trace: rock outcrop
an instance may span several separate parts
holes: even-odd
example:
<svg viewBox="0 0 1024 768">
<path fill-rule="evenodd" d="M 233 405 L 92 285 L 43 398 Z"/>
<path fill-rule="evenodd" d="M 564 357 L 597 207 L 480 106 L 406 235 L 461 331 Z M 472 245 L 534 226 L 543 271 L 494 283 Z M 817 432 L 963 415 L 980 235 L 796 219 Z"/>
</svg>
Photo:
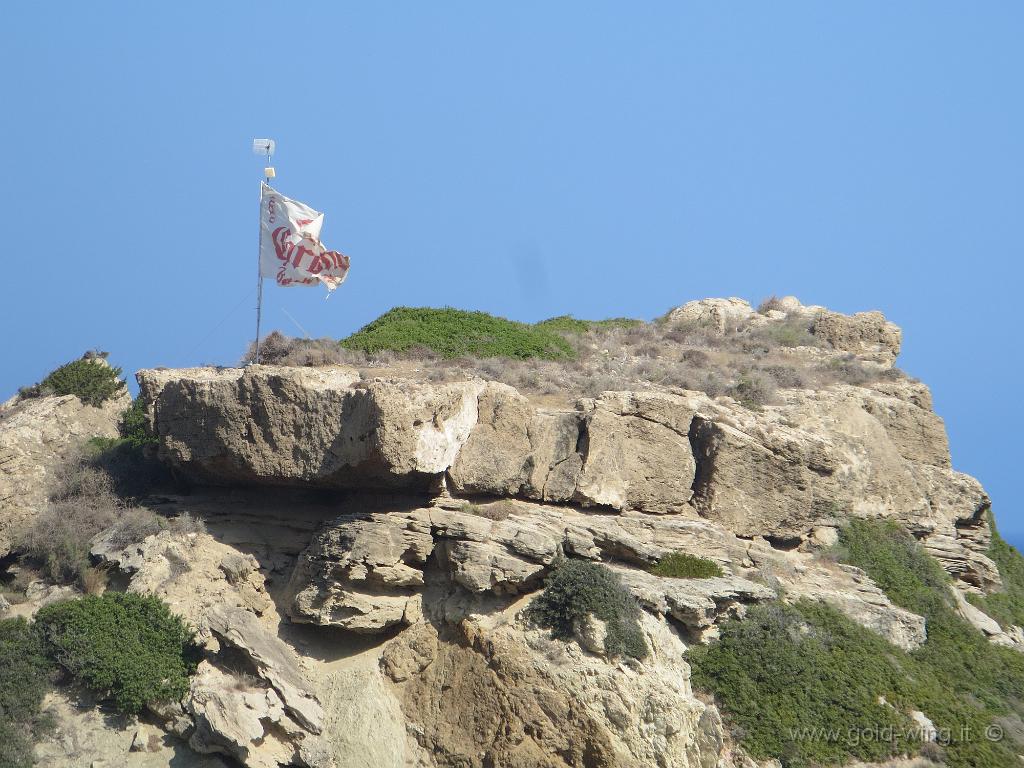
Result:
<svg viewBox="0 0 1024 768">
<path fill-rule="evenodd" d="M 57 469 L 63 464 L 92 437 L 117 437 L 119 416 L 131 401 L 126 391 L 123 396 L 109 400 L 99 407 L 84 404 L 74 395 L 21 398 L 15 397 L 0 407 L 0 557 L 6 556 L 11 547 L 13 534 L 44 507 Z"/>
<path fill-rule="evenodd" d="M 194 629 L 206 652 L 183 703 L 156 708 L 154 714 L 168 730 L 185 739 L 200 754 L 227 755 L 249 768 L 275 768 L 280 765 L 332 768 L 333 758 L 320 742 L 324 712 L 292 649 L 276 636 L 277 614 L 255 559 L 221 543 L 204 533 L 180 534 L 165 530 L 119 552 L 102 538 L 95 543 L 92 553 L 128 577 L 127 591 L 157 594 Z"/>
<path fill-rule="evenodd" d="M 912 532 L 949 573 L 958 611 L 994 643 L 1024 649 L 1024 630 L 1002 628 L 965 598 L 997 589 L 1002 577 L 989 556 L 988 496 L 977 481 L 952 469 L 945 429 L 926 386 L 891 370 L 901 345 L 901 331 L 876 311 L 845 316 L 786 297 L 755 309 L 741 299 L 708 299 L 678 307 L 651 328 L 707 339 L 710 352 L 730 333 L 759 356 L 774 333 L 787 340 L 770 354 L 813 366 L 856 364 L 846 383 L 788 386 L 764 404 L 658 384 L 547 399 L 474 375 L 451 381 L 402 366 L 376 377 L 349 366 L 140 370 L 140 390 L 161 457 L 192 489 L 154 500 L 168 516 L 187 513 L 205 521 L 207 532 L 163 531 L 129 547 L 108 534 L 92 541 L 91 556 L 112 573 L 115 587 L 160 596 L 195 629 L 204 655 L 183 701 L 153 706 L 147 717 L 167 734 L 163 750 L 148 751 L 151 738 L 119 733 L 117 742 L 141 755 L 182 754 L 187 743 L 196 765 L 239 764 L 252 768 L 474 768 L 658 766 L 665 768 L 760 768 L 737 746 L 714 705 L 692 692 L 686 650 L 716 638 L 723 623 L 766 601 L 823 600 L 901 649 L 914 650 L 928 638 L 925 619 L 894 604 L 865 573 L 826 555 L 851 518 L 893 519 Z M 0 408 L 0 516 L 0 556 L 6 530 L 39 504 L 47 470 L 87 437 L 113 434 L 119 404 L 92 411 L 64 397 Z M 605 650 L 606 624 L 593 616 L 573 622 L 568 643 L 533 625 L 526 608 L 565 557 L 606 564 L 637 603 L 646 658 L 617 658 Z M 652 567 L 669 554 L 697 556 L 718 566 L 711 578 L 667 578 Z"/>
<path fill-rule="evenodd" d="M 298 485 L 337 488 L 399 488 L 427 494 L 441 486 L 463 497 L 500 496 L 613 510 L 707 518 L 736 534 L 799 542 L 819 526 L 832 526 L 849 517 L 892 517 L 909 526 L 968 590 L 986 590 L 999 583 L 998 572 L 986 555 L 988 498 L 976 481 L 951 469 L 942 420 L 919 404 L 929 400 L 918 384 L 875 388 L 836 384 L 824 390 L 786 390 L 780 404 L 753 411 L 727 398 L 712 399 L 698 392 L 607 392 L 597 398 L 580 398 L 569 411 L 538 407 L 509 386 L 477 380 L 436 385 L 412 379 L 360 380 L 355 370 L 252 367 L 244 370 L 140 371 L 141 388 L 152 404 L 154 430 L 160 435 L 162 456 L 198 482 Z M 391 614 L 405 610 L 396 602 Z"/>
</svg>

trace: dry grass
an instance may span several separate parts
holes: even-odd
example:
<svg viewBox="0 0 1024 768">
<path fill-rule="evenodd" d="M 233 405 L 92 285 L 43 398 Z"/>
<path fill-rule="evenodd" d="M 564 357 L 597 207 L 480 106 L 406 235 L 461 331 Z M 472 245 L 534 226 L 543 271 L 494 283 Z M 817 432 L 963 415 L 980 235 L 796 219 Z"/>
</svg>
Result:
<svg viewBox="0 0 1024 768">
<path fill-rule="evenodd" d="M 116 494 L 112 477 L 84 454 L 70 459 L 56 472 L 50 491 L 48 506 L 16 535 L 16 548 L 39 568 L 43 577 L 59 583 L 75 583 L 91 594 L 101 592 L 105 582 L 105 575 L 90 567 L 90 548 L 94 539 L 103 532 L 113 529 L 116 542 L 123 546 L 142 541 L 146 536 L 167 529 L 187 531 L 202 530 L 202 523 L 189 517 L 165 518 L 143 507 L 130 506 Z"/>
<path fill-rule="evenodd" d="M 852 355 L 837 355 L 811 333 L 811 317 L 794 314 L 782 320 L 726 328 L 724 332 L 694 323 L 642 322 L 627 326 L 596 326 L 567 336 L 575 352 L 573 359 L 561 360 L 458 357 L 446 360 L 430 350 L 416 347 L 400 354 L 387 350 L 372 354 L 347 349 L 332 339 L 294 339 L 273 331 L 261 344 L 261 361 L 267 364 L 309 366 L 340 364 L 359 368 L 366 378 L 378 375 L 377 370 L 412 363 L 431 381 L 458 380 L 471 375 L 506 383 L 526 393 L 545 395 L 564 394 L 594 396 L 608 390 L 675 388 L 705 392 L 711 396 L 728 395 L 753 408 L 776 402 L 779 389 L 801 388 L 820 389 L 835 383 L 862 385 L 878 379 L 903 377 L 903 373 L 864 363 Z M 769 299 L 761 306 L 765 312 L 779 305 Z M 252 359 L 252 347 L 242 362 Z"/>
<path fill-rule="evenodd" d="M 79 583 L 86 595 L 101 595 L 106 589 L 108 581 L 108 575 L 105 570 L 97 568 L 87 568 L 83 573 Z"/>
</svg>

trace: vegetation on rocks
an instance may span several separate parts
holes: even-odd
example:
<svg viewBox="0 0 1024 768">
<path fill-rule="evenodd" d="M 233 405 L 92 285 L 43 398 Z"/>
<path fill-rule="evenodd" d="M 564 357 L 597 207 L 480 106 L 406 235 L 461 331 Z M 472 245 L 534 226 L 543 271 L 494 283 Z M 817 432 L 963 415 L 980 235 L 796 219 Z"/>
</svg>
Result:
<svg viewBox="0 0 1024 768">
<path fill-rule="evenodd" d="M 20 390 L 21 397 L 37 397 L 51 395 L 75 395 L 85 404 L 98 407 L 108 400 L 123 394 L 125 390 L 125 381 L 121 378 L 122 368 L 111 367 L 101 360 L 94 358 L 84 358 L 63 365 L 53 371 L 37 385 Z"/>
<path fill-rule="evenodd" d="M 709 578 L 722 576 L 723 572 L 720 566 L 715 562 L 709 559 L 681 552 L 674 552 L 666 555 L 649 569 L 652 574 L 664 577 L 677 578 Z"/>
<path fill-rule="evenodd" d="M 181 698 L 188 690 L 189 676 L 194 673 L 198 658 L 191 630 L 157 597 L 109 592 L 101 596 L 87 596 L 81 599 L 51 604 L 40 609 L 36 622 L 50 655 L 61 667 L 102 698 L 109 698 L 120 711 L 127 714 L 138 714 L 147 703 L 169 702 Z"/>
<path fill-rule="evenodd" d="M 473 375 L 500 381 L 528 393 L 597 395 L 603 391 L 671 387 L 702 391 L 714 396 L 728 394 L 754 410 L 777 401 L 777 390 L 785 388 L 820 388 L 836 382 L 862 384 L 881 378 L 900 378 L 901 372 L 868 364 L 853 355 L 837 353 L 811 332 L 812 316 L 797 314 L 758 325 L 749 321 L 718 329 L 697 321 L 673 321 L 663 317 L 653 322 L 620 318 L 592 321 L 560 316 L 534 324 L 518 323 L 484 313 L 459 310 L 399 307 L 386 313 L 339 343 L 332 339 L 294 339 L 274 330 L 261 343 L 261 361 L 266 364 L 305 366 L 344 364 L 366 369 L 364 376 L 373 377 L 375 369 L 391 366 L 403 360 L 415 360 L 430 379 L 439 381 Z M 252 362 L 255 350 L 251 345 L 242 362 Z"/>
<path fill-rule="evenodd" d="M 202 529 L 201 522 L 186 517 L 164 518 L 144 507 L 134 505 L 121 492 L 125 483 L 140 483 L 147 488 L 153 479 L 145 473 L 150 465 L 142 460 L 128 442 L 115 441 L 113 446 L 104 448 L 93 445 L 94 450 L 77 456 L 59 467 L 46 505 L 16 537 L 15 546 L 41 570 L 43 577 L 59 583 L 75 584 L 87 590 L 98 584 L 97 575 L 90 566 L 90 546 L 99 534 L 106 532 L 114 543 L 124 546 L 141 541 L 147 536 L 168 529 L 186 532 Z"/>
<path fill-rule="evenodd" d="M 786 768 L 844 763 L 854 759 L 876 762 L 914 749 L 912 722 L 904 709 L 908 687 L 900 653 L 875 633 L 859 626 L 835 609 L 821 603 L 801 601 L 792 606 L 779 603 L 752 607 L 744 619 L 725 623 L 719 640 L 711 645 L 691 647 L 688 656 L 693 669 L 693 685 L 712 691 L 745 748 L 757 759 L 778 758 Z M 883 696 L 897 708 L 880 704 L 878 696 Z M 890 733 L 891 739 L 875 735 Z"/>
<path fill-rule="evenodd" d="M 342 346 L 371 353 L 387 350 L 406 352 L 418 347 L 429 349 L 444 358 L 454 358 L 465 355 L 484 357 L 563 359 L 574 357 L 572 345 L 553 328 L 516 322 L 477 311 L 450 309 L 396 307 L 341 341 Z"/>
<path fill-rule="evenodd" d="M 158 441 L 156 436 L 152 433 L 141 397 L 136 397 L 122 415 L 119 424 L 120 438 L 135 448 L 141 448 L 152 445 L 156 445 Z"/>
<path fill-rule="evenodd" d="M 1015 752 L 1022 750 L 1021 729 L 1014 726 L 1024 714 L 1024 653 L 993 644 L 955 612 L 948 578 L 933 558 L 926 554 L 909 533 L 892 521 L 853 521 L 841 533 L 839 557 L 865 570 L 895 604 L 926 617 L 928 639 L 922 647 L 911 654 L 921 685 L 917 695 L 918 707 L 951 737 L 947 748 L 949 766 L 988 766 L 1016 764 Z M 985 737 L 992 727 L 1005 737 L 998 741 Z"/>
<path fill-rule="evenodd" d="M 547 578 L 543 592 L 533 600 L 528 610 L 528 617 L 540 626 L 550 629 L 554 638 L 571 639 L 579 625 L 589 614 L 606 624 L 605 651 L 610 656 L 644 657 L 649 653 L 638 622 L 639 607 L 618 576 L 604 565 L 583 560 L 567 559 L 561 561 Z"/>
<path fill-rule="evenodd" d="M 944 762 L 952 768 L 980 768 L 1016 764 L 1024 705 L 1024 653 L 992 644 L 955 612 L 947 575 L 902 527 L 891 521 L 852 521 L 842 532 L 834 557 L 864 569 L 895 604 L 926 617 L 928 640 L 918 649 L 907 654 L 823 604 L 800 603 L 752 608 L 745 619 L 725 624 L 719 642 L 690 651 L 695 685 L 713 691 L 744 745 L 757 758 L 777 757 L 787 767 L 842 763 L 853 759 L 876 760 L 925 747 L 908 724 L 907 714 L 919 709 L 936 725 Z"/>
<path fill-rule="evenodd" d="M 22 618 L 0 620 L 0 768 L 28 768 L 33 765 L 32 745 L 47 728 L 48 722 L 41 710 L 42 700 L 48 688 L 52 664 L 45 654 L 39 634 Z"/>
<path fill-rule="evenodd" d="M 1015 626 L 1024 626 L 1024 556 L 1009 544 L 999 535 L 993 514 L 989 513 L 989 523 L 992 533 L 988 555 L 997 565 L 1003 581 L 1002 590 L 984 596 L 970 595 L 967 599 L 994 619 L 1005 629 Z"/>
<path fill-rule="evenodd" d="M 561 315 L 536 323 L 534 327 L 541 329 L 553 331 L 564 334 L 581 334 L 593 330 L 605 330 L 627 328 L 640 326 L 644 324 L 642 320 L 627 318 L 612 318 L 596 321 L 583 320 L 575 318 L 570 315 Z"/>
</svg>

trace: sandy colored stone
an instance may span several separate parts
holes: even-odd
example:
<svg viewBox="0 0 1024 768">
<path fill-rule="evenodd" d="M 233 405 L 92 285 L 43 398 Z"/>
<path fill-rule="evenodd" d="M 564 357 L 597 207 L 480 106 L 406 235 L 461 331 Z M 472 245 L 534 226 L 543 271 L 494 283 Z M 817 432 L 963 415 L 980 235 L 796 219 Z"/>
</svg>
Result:
<svg viewBox="0 0 1024 768">
<path fill-rule="evenodd" d="M 117 437 L 120 414 L 131 402 L 126 391 L 123 396 L 109 400 L 99 407 L 84 404 L 74 395 L 21 399 L 14 398 L 0 410 L 0 558 L 8 553 L 16 530 L 44 508 L 53 481 L 55 469 L 80 450 L 88 440 L 94 437 Z"/>
</svg>

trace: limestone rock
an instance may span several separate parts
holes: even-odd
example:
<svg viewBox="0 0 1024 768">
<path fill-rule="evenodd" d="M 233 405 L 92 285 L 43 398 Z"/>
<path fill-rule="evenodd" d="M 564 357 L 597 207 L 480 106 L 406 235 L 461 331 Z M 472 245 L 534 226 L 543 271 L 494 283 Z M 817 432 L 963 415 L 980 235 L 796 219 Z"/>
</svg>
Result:
<svg viewBox="0 0 1024 768">
<path fill-rule="evenodd" d="M 701 637 L 703 632 L 722 620 L 732 618 L 743 618 L 746 605 L 774 598 L 777 594 L 772 589 L 739 577 L 721 577 L 701 579 L 686 579 L 664 578 L 633 569 L 615 568 L 625 584 L 643 607 L 654 612 L 671 617 Z"/>
<path fill-rule="evenodd" d="M 338 518 L 316 535 L 309 547 L 301 556 L 291 578 L 289 615 L 296 621 L 336 626 L 359 632 L 378 632 L 399 624 L 410 624 L 419 618 L 420 596 L 415 589 L 423 584 L 422 569 L 434 547 L 428 512 L 417 511 L 407 515 L 349 515 Z"/>
<path fill-rule="evenodd" d="M 667 314 L 666 319 L 669 323 L 690 323 L 715 330 L 723 334 L 727 328 L 739 325 L 755 314 L 753 307 L 745 300 L 733 297 L 725 299 L 715 298 L 692 301 L 674 309 Z"/>
<path fill-rule="evenodd" d="M 787 598 L 823 601 L 840 610 L 860 625 L 872 630 L 905 651 L 917 648 L 926 641 L 926 618 L 894 605 L 882 591 L 860 569 L 844 565 L 810 567 L 797 561 L 798 566 L 791 571 L 778 573 L 776 577 Z"/>
<path fill-rule="evenodd" d="M 425 487 L 430 477 L 449 468 L 477 420 L 477 398 L 484 385 L 479 381 L 436 384 L 406 379 L 362 382 L 355 370 L 341 367 L 325 369 L 252 366 L 242 369 L 143 370 L 138 373 L 140 389 L 149 406 L 155 433 L 161 437 L 160 455 L 196 479 L 217 483 L 304 484 L 323 487 L 402 484 Z"/>
<path fill-rule="evenodd" d="M 179 533 L 163 531 L 123 550 L 111 545 L 109 539 L 101 536 L 93 545 L 92 554 L 102 561 L 116 566 L 129 577 L 128 591 L 143 594 L 154 594 L 164 600 L 196 630 L 201 641 L 208 642 L 212 639 L 207 615 L 211 606 L 221 605 L 236 606 L 260 615 L 271 611 L 273 604 L 265 589 L 264 580 L 255 559 L 217 541 L 207 533 Z"/>
<path fill-rule="evenodd" d="M 764 582 L 775 582 L 789 594 L 828 601 L 857 621 L 905 648 L 916 647 L 924 638 L 924 619 L 898 608 L 859 570 L 820 564 L 811 553 L 778 551 L 765 542 L 746 541 L 713 522 L 674 515 L 657 516 L 635 513 L 614 516 L 523 502 L 505 501 L 479 507 L 478 514 L 436 507 L 407 511 L 344 516 L 325 525 L 296 569 L 291 586 L 299 591 L 289 610 L 294 620 L 370 633 L 417 622 L 424 609 L 425 568 L 432 557 L 442 576 L 472 595 L 512 596 L 537 590 L 558 555 L 617 562 L 616 569 L 642 605 L 689 628 L 699 639 L 710 635 L 716 622 L 743 614 L 745 605 L 773 598 L 775 589 Z M 736 573 L 715 579 L 664 579 L 645 572 L 644 568 L 669 552 L 684 552 L 712 559 Z M 491 519 L 491 507 L 500 507 L 505 516 Z"/>
<path fill-rule="evenodd" d="M 229 768 L 217 755 L 200 755 L 189 748 L 186 742 L 158 732 L 148 725 L 138 726 L 130 719 L 114 717 L 89 699 L 76 698 L 72 690 L 60 686 L 47 693 L 43 701 L 43 712 L 52 722 L 52 727 L 45 730 L 37 741 L 34 753 L 37 768 L 81 768 L 88 765 L 104 768 Z M 133 752 L 135 743 L 144 749 Z"/>
<path fill-rule="evenodd" d="M 310 685 L 301 672 L 293 653 L 286 644 L 268 631 L 253 614 L 239 607 L 220 604 L 210 609 L 206 616 L 211 630 L 217 638 L 243 654 L 257 670 L 260 678 L 266 681 L 278 693 L 285 709 L 291 717 L 310 733 L 318 734 L 322 731 L 323 711 L 315 696 L 310 693 Z"/>
<path fill-rule="evenodd" d="M 898 326 L 888 321 L 880 311 L 863 312 L 848 316 L 833 312 L 823 311 L 816 316 L 812 329 L 813 334 L 828 343 L 835 349 L 852 353 L 862 357 L 872 358 L 886 365 L 892 365 L 900 351 L 902 333 Z"/>
<path fill-rule="evenodd" d="M 529 628 L 511 619 L 523 607 L 520 601 L 498 615 L 476 616 L 441 634 L 429 623 L 417 624 L 391 641 L 384 656 L 392 661 L 385 669 L 421 669 L 417 674 L 394 681 L 397 698 L 418 742 L 439 764 L 507 768 L 527 765 L 546 766 L 642 767 L 656 764 L 666 768 L 733 767 L 724 750 L 724 733 L 719 719 L 706 716 L 709 708 L 694 697 L 689 687 L 689 670 L 684 660 L 685 645 L 666 622 L 644 614 L 641 624 L 651 655 L 641 663 L 611 664 L 600 656 L 585 653 L 578 645 L 550 639 L 546 631 Z M 424 654 L 412 647 L 427 648 L 434 662 L 422 668 L 415 660 L 397 661 L 408 653 L 415 659 Z"/>
<path fill-rule="evenodd" d="M 297 756 L 295 747 L 281 730 L 272 727 L 285 717 L 283 704 L 273 688 L 251 685 L 224 672 L 204 660 L 193 677 L 185 706 L 195 721 L 195 729 L 189 741 L 191 748 L 202 754 L 223 754 L 233 757 L 249 768 L 272 768 L 292 764 Z"/>
<path fill-rule="evenodd" d="M 26 523 L 44 507 L 55 469 L 63 464 L 92 437 L 117 437 L 119 415 L 131 402 L 126 391 L 123 396 L 109 400 L 99 407 L 84 404 L 74 395 L 21 399 L 13 399 L 0 412 L 0 558 L 10 551 L 13 531 Z"/>
<path fill-rule="evenodd" d="M 609 392 L 594 400 L 582 400 L 580 406 L 586 416 L 582 468 L 574 497 L 582 503 L 612 507 L 616 509 L 641 509 L 648 512 L 663 513 L 683 511 L 689 501 L 696 467 L 690 444 L 689 431 L 701 398 L 655 393 Z"/>
</svg>

